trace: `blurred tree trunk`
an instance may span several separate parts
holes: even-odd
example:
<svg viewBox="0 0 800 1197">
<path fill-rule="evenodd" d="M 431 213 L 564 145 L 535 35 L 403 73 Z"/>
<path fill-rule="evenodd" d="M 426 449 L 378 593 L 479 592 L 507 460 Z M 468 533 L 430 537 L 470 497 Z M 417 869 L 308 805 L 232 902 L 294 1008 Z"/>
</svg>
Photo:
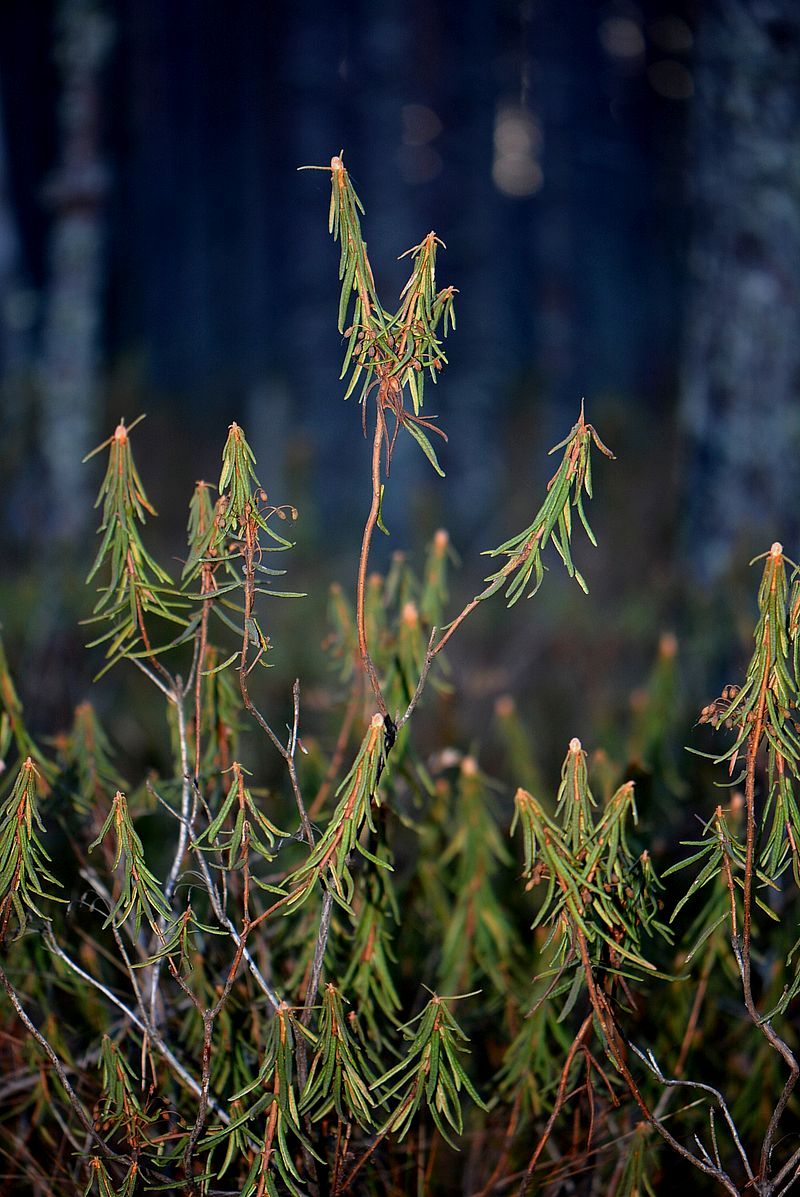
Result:
<svg viewBox="0 0 800 1197">
<path fill-rule="evenodd" d="M 100 100 L 99 77 L 110 43 L 110 22 L 92 0 L 61 0 L 57 13 L 56 54 L 63 87 L 59 101 L 60 161 L 45 190 L 53 215 L 49 244 L 49 279 L 46 295 L 41 357 L 42 416 L 41 431 L 43 453 L 48 469 L 52 520 L 47 532 L 62 542 L 72 542 L 86 524 L 91 507 L 87 490 L 88 479 L 80 461 L 97 436 L 98 368 L 103 279 L 102 210 L 107 175 L 100 157 L 99 136 Z"/>
<path fill-rule="evenodd" d="M 768 547 L 771 539 L 786 540 L 787 551 L 796 556 L 800 489 L 797 470 L 800 424 L 800 133 L 800 6 L 796 0 L 713 0 L 701 7 L 697 43 L 692 183 L 695 218 L 690 257 L 690 297 L 683 369 L 682 421 L 690 462 L 689 508 L 686 521 L 691 557 L 700 576 L 708 581 L 721 576 L 740 551 Z"/>
<path fill-rule="evenodd" d="M 28 451 L 26 440 L 29 371 L 31 366 L 32 341 L 31 330 L 35 317 L 35 293 L 23 283 L 19 232 L 11 194 L 7 139 L 4 121 L 5 113 L 0 106 L 0 467 L 6 486 L 3 515 L 0 519 L 0 532 L 23 540 L 33 532 L 35 514 L 28 521 L 25 517 L 36 510 L 35 504 L 20 502 L 23 492 L 32 480 L 24 477 Z"/>
<path fill-rule="evenodd" d="M 20 284 L 19 239 L 9 189 L 7 162 L 7 150 L 2 109 L 0 109 L 0 370 L 4 391 L 10 379 L 18 370 L 23 356 L 20 333 L 26 322 L 20 310 Z"/>
</svg>

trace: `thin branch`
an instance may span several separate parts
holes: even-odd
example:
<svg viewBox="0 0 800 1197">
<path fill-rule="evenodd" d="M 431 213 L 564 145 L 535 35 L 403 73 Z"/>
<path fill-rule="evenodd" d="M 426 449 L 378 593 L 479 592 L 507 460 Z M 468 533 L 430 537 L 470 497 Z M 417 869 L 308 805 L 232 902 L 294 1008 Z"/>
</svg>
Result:
<svg viewBox="0 0 800 1197">
<path fill-rule="evenodd" d="M 137 975 L 123 942 L 116 922 L 111 920 L 111 929 L 119 952 L 124 964 L 142 1017 L 147 1020 L 148 1016 L 144 998 Z M 80 870 L 80 875 L 90 884 L 97 894 L 106 904 L 109 911 L 113 908 L 113 898 L 93 869 L 85 868 Z M 146 948 L 139 942 L 140 955 L 143 960 L 147 958 Z"/>
<path fill-rule="evenodd" d="M 388 718 L 388 712 L 375 667 L 370 655 L 367 640 L 365 610 L 366 579 L 371 542 L 379 516 L 381 500 L 381 452 L 383 436 L 380 406 L 381 402 L 380 389 L 376 401 L 376 419 L 372 449 L 371 478 L 372 493 L 370 509 L 364 528 L 358 566 L 357 587 L 356 618 L 359 649 L 364 668 L 369 679 L 379 709 L 384 718 Z M 385 387 L 386 381 L 381 379 L 380 387 Z"/>
<path fill-rule="evenodd" d="M 403 716 L 396 722 L 398 731 L 407 723 L 414 711 L 422 695 L 433 660 L 446 645 L 459 627 L 477 607 L 497 589 L 497 582 L 494 581 L 466 605 L 459 614 L 446 628 L 437 641 L 436 637 L 438 629 L 433 627 L 416 689 Z M 507 577 L 525 563 L 541 536 L 541 529 L 537 529 L 528 539 L 516 555 L 510 558 L 499 572 L 500 576 Z"/>
<path fill-rule="evenodd" d="M 220 900 L 204 854 L 200 848 L 195 848 L 195 855 L 210 899 L 213 912 L 219 924 L 229 932 L 237 947 L 241 947 L 244 960 L 259 987 L 275 1010 L 281 1006 L 281 1000 L 264 977 L 234 924 L 227 914 Z"/>
<path fill-rule="evenodd" d="M 171 703 L 173 700 L 173 690 L 161 680 L 145 663 L 141 658 L 134 656 L 129 656 L 127 659 L 131 661 L 147 677 L 149 681 L 159 689 Z"/>
<path fill-rule="evenodd" d="M 550 1137 L 553 1127 L 564 1104 L 569 1074 L 574 1060 L 593 1021 L 593 1014 L 591 1011 L 585 1018 L 569 1049 L 562 1070 L 559 1085 L 551 1114 L 534 1152 L 529 1162 L 519 1189 L 519 1197 L 525 1197 L 538 1160 Z"/>
<path fill-rule="evenodd" d="M 171 907 L 172 900 L 178 881 L 191 834 L 192 814 L 192 790 L 188 748 L 185 698 L 181 678 L 176 677 L 171 700 L 176 710 L 181 776 L 181 805 L 178 838 L 171 866 L 163 888 L 167 906 Z M 149 1022 L 154 1025 L 157 1020 L 158 991 L 164 957 L 159 957 L 152 966 L 150 978 L 150 1001 Z M 151 947 L 151 954 L 156 950 L 159 940 L 163 941 L 163 937 L 167 924 L 167 917 L 161 914 L 154 932 Z"/>
<path fill-rule="evenodd" d="M 438 629 L 434 626 L 432 628 L 416 689 L 402 717 L 398 719 L 396 726 L 398 731 L 408 722 L 420 700 L 426 684 L 431 665 L 438 649 L 434 650 L 434 645 Z"/>
<path fill-rule="evenodd" d="M 326 888 L 324 893 L 321 910 L 320 921 L 310 973 L 306 988 L 300 1021 L 305 1027 L 310 1024 L 313 1011 L 317 1003 L 318 990 L 328 941 L 333 902 L 332 892 Z M 304 1039 L 301 1035 L 296 1042 L 298 1080 L 301 1092 L 305 1086 L 308 1074 L 307 1047 Z"/>
<path fill-rule="evenodd" d="M 757 754 L 764 730 L 767 684 L 769 672 L 765 667 L 753 727 L 750 733 L 748 745 L 745 787 L 746 819 L 746 854 L 744 884 L 744 910 L 741 946 L 733 935 L 733 946 L 741 977 L 744 1002 L 749 1016 L 773 1048 L 783 1059 L 789 1069 L 789 1075 L 771 1117 L 763 1140 L 759 1169 L 759 1178 L 767 1183 L 772 1150 L 780 1121 L 800 1077 L 800 1065 L 788 1045 L 776 1032 L 769 1021 L 759 1015 L 752 993 L 750 940 L 756 823 L 755 814 L 755 778 Z M 765 623 L 765 638 L 770 628 Z"/>
<path fill-rule="evenodd" d="M 647 1121 L 673 1150 L 704 1173 L 714 1176 L 734 1197 L 739 1197 L 739 1190 L 727 1174 L 708 1164 L 681 1144 L 653 1114 L 643 1096 L 626 1062 L 623 1050 L 623 1043 L 607 998 L 596 986 L 585 935 L 577 925 L 575 931 L 585 975 L 590 1001 L 597 1017 L 604 1037 L 608 1054 L 625 1082 L 631 1095 Z"/>
<path fill-rule="evenodd" d="M 630 1048 L 645 1064 L 662 1085 L 669 1089 L 680 1088 L 687 1088 L 704 1092 L 713 1097 L 726 1121 L 733 1140 L 742 1161 L 749 1180 L 753 1182 L 755 1178 L 747 1156 L 740 1139 L 734 1120 L 727 1104 L 721 1092 L 713 1086 L 700 1082 L 683 1079 L 669 1079 L 665 1077 L 652 1054 L 645 1055 L 635 1044 L 629 1044 Z"/>
<path fill-rule="evenodd" d="M 244 602 L 242 643 L 239 655 L 238 677 L 244 706 L 266 734 L 286 764 L 305 837 L 310 847 L 314 847 L 314 837 L 304 802 L 296 771 L 295 758 L 299 720 L 299 678 L 293 684 L 293 725 L 288 746 L 284 745 L 255 705 L 250 695 L 247 679 L 249 672 L 248 664 L 250 637 L 249 631 L 255 596 L 255 561 L 256 543 L 252 517 L 248 517 L 248 522 L 245 528 L 244 545 L 242 552 L 244 563 Z"/>
<path fill-rule="evenodd" d="M 97 1145 L 104 1156 L 109 1159 L 126 1159 L 110 1148 L 96 1131 L 88 1114 L 69 1081 L 63 1064 L 52 1046 L 43 1034 L 34 1024 L 25 1010 L 20 999 L 2 967 L 0 967 L 0 983 L 5 990 L 20 1020 L 34 1040 L 38 1043 L 50 1060 L 72 1107 L 85 1131 Z"/>
<path fill-rule="evenodd" d="M 787 1183 L 779 1190 L 775 1193 L 775 1197 L 780 1197 L 789 1192 L 794 1185 L 795 1181 L 800 1177 L 800 1148 L 798 1148 L 787 1163 L 781 1170 L 775 1178 L 774 1185 L 777 1187 L 788 1175 L 794 1169 L 793 1173 L 789 1178 Z"/>
<path fill-rule="evenodd" d="M 201 1093 L 201 1085 L 175 1056 L 163 1039 L 158 1030 L 141 1018 L 124 1002 L 106 986 L 83 969 L 67 955 L 57 942 L 48 927 L 44 929 L 45 938 L 49 948 L 76 975 L 89 984 L 120 1010 L 141 1033 L 145 1034 L 176 1075 L 197 1098 Z M 210 1098 L 209 1104 L 219 1118 L 227 1125 L 231 1120 L 229 1115 L 215 1100 Z"/>
<path fill-rule="evenodd" d="M 477 1192 L 472 1194 L 472 1197 L 487 1197 L 496 1187 L 508 1160 L 514 1140 L 522 1103 L 522 1095 L 519 1089 L 515 1095 L 508 1125 L 505 1132 L 499 1157 L 489 1178 L 483 1187 Z"/>
<path fill-rule="evenodd" d="M 298 740 L 300 709 L 300 680 L 296 678 L 292 688 L 293 702 L 293 720 L 289 743 L 286 749 L 285 758 L 290 779 L 304 834 L 310 848 L 314 848 L 314 837 L 313 832 L 303 798 L 296 771 L 296 751 Z"/>
<path fill-rule="evenodd" d="M 334 750 L 323 780 L 309 809 L 309 816 L 312 820 L 318 815 L 325 803 L 344 760 L 344 756 L 350 736 L 355 716 L 361 701 L 361 696 L 358 691 L 361 687 L 354 687 L 348 701 Z"/>
<path fill-rule="evenodd" d="M 174 894 L 191 833 L 191 822 L 190 815 L 192 804 L 192 791 L 188 747 L 186 714 L 184 703 L 184 695 L 181 689 L 181 680 L 178 676 L 173 700 L 175 705 L 177 718 L 181 773 L 181 811 L 179 823 L 180 827 L 178 839 L 171 867 L 164 886 L 164 895 L 169 905 Z"/>
<path fill-rule="evenodd" d="M 191 1185 L 191 1168 L 194 1151 L 205 1126 L 209 1104 L 209 1092 L 211 1069 L 211 1049 L 214 1023 L 230 994 L 244 950 L 244 944 L 240 941 L 224 985 L 213 1007 L 203 1009 L 202 1004 L 180 975 L 172 960 L 169 961 L 171 974 L 190 999 L 201 1016 L 203 1024 L 203 1038 L 201 1072 L 201 1089 L 196 1118 L 188 1139 L 184 1152 L 184 1169 Z"/>
<path fill-rule="evenodd" d="M 333 896 L 330 890 L 326 889 L 323 898 L 320 918 L 320 922 L 310 976 L 306 990 L 304 1005 L 300 1020 L 303 1025 L 309 1025 L 312 1010 L 316 1004 L 318 988 L 322 971 L 329 933 L 333 902 Z M 301 1083 L 305 1084 L 305 1077 Z"/>
<path fill-rule="evenodd" d="M 793 1154 L 775 1177 L 773 1182 L 774 1186 L 780 1185 L 793 1168 L 797 1169 L 792 1180 L 796 1179 L 800 1174 L 800 1148 L 797 1148 Z"/>
</svg>

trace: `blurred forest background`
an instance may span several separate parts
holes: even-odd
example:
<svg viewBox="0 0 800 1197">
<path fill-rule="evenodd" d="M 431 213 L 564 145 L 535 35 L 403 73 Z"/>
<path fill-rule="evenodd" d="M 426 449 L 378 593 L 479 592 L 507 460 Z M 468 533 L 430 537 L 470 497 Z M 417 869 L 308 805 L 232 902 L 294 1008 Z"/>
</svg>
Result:
<svg viewBox="0 0 800 1197">
<path fill-rule="evenodd" d="M 419 552 L 436 527 L 446 523 L 463 561 L 456 598 L 470 598 L 486 570 L 477 554 L 528 521 L 549 475 L 545 451 L 569 431 L 584 395 L 589 416 L 619 459 L 597 469 L 592 519 L 601 549 L 578 548 L 590 595 L 552 573 L 532 610 L 480 612 L 455 653 L 461 690 L 480 712 L 508 691 L 523 705 L 546 759 L 560 760 L 568 736 L 608 737 L 631 704 L 665 630 L 676 632 L 687 710 L 695 712 L 742 661 L 755 599 L 746 561 L 778 538 L 797 557 L 800 502 L 800 9 L 795 0 L 572 0 L 292 0 L 191 0 L 5 0 L 0 7 L 0 530 L 2 619 L 33 723 L 53 725 L 83 696 L 95 668 L 77 621 L 92 605 L 81 584 L 91 560 L 99 465 L 80 460 L 123 416 L 149 415 L 135 439 L 145 484 L 163 517 L 152 532 L 166 559 L 180 557 L 188 494 L 198 476 L 214 480 L 227 427 L 234 418 L 246 427 L 272 498 L 300 508 L 289 582 L 313 595 L 275 618 L 275 680 L 320 673 L 321 616 L 330 579 L 349 587 L 369 498 L 368 453 L 355 404 L 341 404 L 335 251 L 327 235 L 328 180 L 295 168 L 325 162 L 341 149 L 367 210 L 365 229 L 380 287 L 396 293 L 404 276 L 396 257 L 433 227 L 447 243 L 439 278 L 458 287 L 458 330 L 447 346 L 451 365 L 428 402 L 449 434 L 441 483 L 418 452 L 398 454 L 385 516 L 393 537 L 378 550 Z M 111 730 L 135 750 L 135 733 L 118 715 Z"/>
</svg>

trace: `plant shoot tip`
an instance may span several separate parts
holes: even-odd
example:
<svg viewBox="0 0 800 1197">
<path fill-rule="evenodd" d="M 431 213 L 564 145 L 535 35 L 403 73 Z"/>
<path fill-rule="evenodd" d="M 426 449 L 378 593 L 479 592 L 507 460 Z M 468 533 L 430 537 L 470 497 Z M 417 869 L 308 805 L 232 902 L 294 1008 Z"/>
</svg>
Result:
<svg viewBox="0 0 800 1197">
<path fill-rule="evenodd" d="M 409 626 L 414 626 L 418 623 L 419 617 L 417 606 L 414 602 L 409 601 L 404 604 L 402 611 L 402 619 L 403 623 Z"/>
<path fill-rule="evenodd" d="M 678 643 L 676 635 L 671 632 L 666 632 L 662 634 L 659 644 L 659 652 L 662 657 L 670 659 L 676 656 L 678 648 Z"/>
</svg>

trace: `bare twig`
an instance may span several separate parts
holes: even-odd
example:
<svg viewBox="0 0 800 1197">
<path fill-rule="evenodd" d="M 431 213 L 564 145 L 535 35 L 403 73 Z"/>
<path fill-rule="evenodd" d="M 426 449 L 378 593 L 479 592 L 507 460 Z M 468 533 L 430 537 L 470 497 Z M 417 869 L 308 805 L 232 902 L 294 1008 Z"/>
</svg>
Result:
<svg viewBox="0 0 800 1197">
<path fill-rule="evenodd" d="M 304 1004 L 300 1020 L 303 1025 L 309 1026 L 312 1011 L 317 1001 L 317 994 L 323 967 L 329 932 L 333 903 L 333 897 L 331 891 L 326 889 L 323 898 L 320 919 L 320 924 L 315 946 L 314 956 L 305 995 Z M 301 1087 L 305 1085 L 305 1075 L 300 1077 Z M 305 1060 L 303 1060 L 303 1072 L 305 1072 Z M 300 1075 L 300 1066 L 297 1071 Z"/>
<path fill-rule="evenodd" d="M 181 803 L 178 838 L 170 870 L 164 885 L 164 896 L 170 908 L 191 834 L 192 790 L 188 748 L 185 697 L 181 678 L 177 676 L 170 699 L 176 710 L 181 776 Z M 159 984 L 164 958 L 160 956 L 153 963 L 150 973 L 149 999 L 150 1003 L 149 1020 L 152 1024 L 156 1023 L 158 1015 L 157 1009 Z M 163 938 L 167 923 L 166 916 L 160 915 L 155 929 L 151 946 L 151 955 L 155 952 L 158 944 Z"/>
<path fill-rule="evenodd" d="M 185 1087 L 197 1097 L 202 1093 L 201 1085 L 177 1058 L 164 1040 L 159 1031 L 140 1017 L 110 989 L 78 965 L 59 945 L 49 929 L 45 928 L 45 939 L 50 950 L 75 974 L 99 992 L 122 1012 L 136 1028 L 146 1036 Z M 226 1126 L 231 1120 L 228 1112 L 213 1099 L 209 1099 L 209 1105 Z"/>
<path fill-rule="evenodd" d="M 83 1128 L 105 1157 L 111 1159 L 125 1159 L 110 1148 L 96 1131 L 88 1114 L 69 1081 L 63 1064 L 52 1046 L 43 1034 L 34 1024 L 25 1010 L 19 997 L 4 970 L 0 966 L 0 983 L 5 990 L 19 1018 L 29 1033 L 49 1058 L 71 1105 Z"/>
<path fill-rule="evenodd" d="M 227 930 L 237 947 L 242 947 L 242 956 L 257 984 L 275 1010 L 281 1006 L 281 1000 L 261 972 L 252 955 L 245 945 L 244 937 L 240 935 L 234 924 L 225 911 L 216 889 L 205 857 L 200 848 L 195 848 L 195 854 L 214 914 L 219 924 Z"/>
<path fill-rule="evenodd" d="M 753 1182 L 755 1178 L 730 1110 L 720 1091 L 711 1085 L 685 1079 L 670 1079 L 665 1077 L 652 1054 L 646 1054 L 634 1045 L 629 1044 L 632 1051 L 637 1055 L 656 1077 L 661 1084 L 668 1088 L 687 1088 L 707 1093 L 713 1097 L 724 1117 L 729 1129 L 732 1138 L 745 1169 L 749 1181 Z"/>
</svg>

